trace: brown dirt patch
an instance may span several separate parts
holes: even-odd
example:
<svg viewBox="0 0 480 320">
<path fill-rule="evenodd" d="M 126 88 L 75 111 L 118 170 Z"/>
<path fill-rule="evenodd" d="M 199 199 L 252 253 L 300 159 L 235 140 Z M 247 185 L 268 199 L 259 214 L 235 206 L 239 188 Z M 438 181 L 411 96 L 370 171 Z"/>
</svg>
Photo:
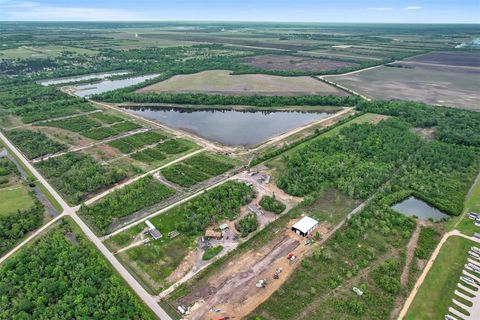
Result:
<svg viewBox="0 0 480 320">
<path fill-rule="evenodd" d="M 355 63 L 346 62 L 327 59 L 319 59 L 311 57 L 303 57 L 287 55 L 281 55 L 269 54 L 243 58 L 242 62 L 250 66 L 257 68 L 268 70 L 291 71 L 321 71 L 334 70 L 340 68 L 348 67 L 356 65 Z"/>
<path fill-rule="evenodd" d="M 167 283 L 175 283 L 181 279 L 188 272 L 193 268 L 195 264 L 196 254 L 197 254 L 196 250 L 192 250 L 194 251 L 190 251 L 180 264 L 166 279 Z"/>
<path fill-rule="evenodd" d="M 277 238 L 258 250 L 245 252 L 195 288 L 191 293 L 180 299 L 181 303 L 186 305 L 195 304 L 186 319 L 210 319 L 214 317 L 227 316 L 241 318 L 253 310 L 283 284 L 307 251 L 309 247 L 303 243 L 304 238 L 295 235 L 286 228 Z M 267 288 L 257 288 L 255 285 L 259 279 L 267 279 Z M 273 274 L 279 266 L 283 269 L 279 279 L 273 280 Z M 289 262 L 286 258 L 290 252 L 294 252 L 298 258 L 293 262 Z M 222 311 L 218 313 L 213 313 L 209 311 L 212 307 Z"/>
</svg>

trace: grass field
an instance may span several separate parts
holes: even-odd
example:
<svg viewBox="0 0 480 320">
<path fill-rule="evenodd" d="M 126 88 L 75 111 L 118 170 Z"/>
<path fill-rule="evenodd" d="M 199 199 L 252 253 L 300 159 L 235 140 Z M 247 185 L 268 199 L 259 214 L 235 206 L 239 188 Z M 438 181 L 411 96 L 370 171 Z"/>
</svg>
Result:
<svg viewBox="0 0 480 320">
<path fill-rule="evenodd" d="M 468 197 L 465 202 L 465 213 L 473 212 L 480 213 L 480 179 L 472 189 Z M 462 220 L 456 228 L 466 235 L 473 236 L 475 232 L 480 232 L 480 227 L 475 226 L 474 221 L 469 219 L 465 215 Z"/>
<path fill-rule="evenodd" d="M 252 95 L 256 94 L 269 95 L 302 95 L 309 94 L 332 95 L 346 95 L 346 93 L 333 87 L 309 77 L 287 77 L 257 74 L 252 74 L 232 75 L 230 70 L 211 70 L 193 74 L 185 75 L 178 75 L 164 81 L 143 88 L 138 91 L 142 93 L 163 92 L 188 93 L 203 93 L 233 95 Z"/>
<path fill-rule="evenodd" d="M 447 312 L 449 307 L 453 305 L 452 300 L 458 280 L 464 265 L 467 260 L 467 253 L 469 249 L 476 242 L 455 236 L 450 238 L 446 241 L 416 296 L 406 315 L 405 320 L 419 320 L 442 319 Z"/>
<path fill-rule="evenodd" d="M 28 187 L 21 185 L 0 189 L 0 199 L 2 199 L 0 202 L 0 216 L 2 215 L 15 213 L 18 210 L 24 210 L 28 209 L 34 205 L 34 201 L 32 197 L 29 193 Z"/>
<path fill-rule="evenodd" d="M 56 57 L 62 54 L 61 53 L 66 51 L 72 53 L 92 55 L 97 53 L 92 50 L 74 47 L 64 46 L 42 46 L 34 47 L 26 46 L 22 46 L 17 48 L 12 49 L 0 50 L 0 58 L 5 59 L 17 59 L 40 58 L 47 58 Z"/>
</svg>

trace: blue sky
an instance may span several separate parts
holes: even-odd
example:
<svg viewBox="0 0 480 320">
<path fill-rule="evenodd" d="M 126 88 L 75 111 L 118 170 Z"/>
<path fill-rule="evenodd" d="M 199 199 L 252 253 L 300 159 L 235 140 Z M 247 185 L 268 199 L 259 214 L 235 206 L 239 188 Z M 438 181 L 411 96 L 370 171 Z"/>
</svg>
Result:
<svg viewBox="0 0 480 320">
<path fill-rule="evenodd" d="M 85 20 L 185 20 L 256 21 L 300 21 L 323 22 L 381 22 L 404 23 L 480 23 L 480 0 L 458 0 L 454 1 L 438 0 L 386 0 L 382 1 L 372 0 L 246 0 L 239 1 L 221 0 L 138 0 L 122 1 L 106 0 L 102 1 L 94 0 L 45 0 L 0 0 L 0 21 L 13 20 L 52 20 L 56 21 Z"/>
</svg>

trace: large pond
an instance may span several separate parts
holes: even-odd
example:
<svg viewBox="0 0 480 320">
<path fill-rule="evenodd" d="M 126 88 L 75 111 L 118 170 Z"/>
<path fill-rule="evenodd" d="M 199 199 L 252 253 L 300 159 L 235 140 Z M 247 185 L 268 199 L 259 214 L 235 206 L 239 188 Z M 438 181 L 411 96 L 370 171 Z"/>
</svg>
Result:
<svg viewBox="0 0 480 320">
<path fill-rule="evenodd" d="M 160 122 L 168 126 L 181 129 L 192 132 L 208 139 L 220 142 L 224 144 L 236 146 L 250 146 L 263 142 L 269 138 L 291 130 L 295 128 L 327 117 L 328 113 L 312 112 L 286 111 L 276 111 L 272 112 L 258 111 L 214 110 L 188 110 L 177 108 L 126 107 L 125 109 L 132 113 Z"/>
<path fill-rule="evenodd" d="M 91 84 L 78 85 L 73 87 L 77 96 L 83 97 L 87 97 L 92 95 L 114 90 L 137 84 L 156 77 L 159 75 L 157 74 L 147 75 L 115 80 L 110 80 L 106 79 L 100 82 Z"/>
<path fill-rule="evenodd" d="M 129 72 L 123 71 L 125 72 L 110 72 L 94 74 L 91 74 L 79 76 L 66 77 L 53 79 L 39 81 L 40 84 L 46 86 L 50 85 L 54 85 L 81 81 L 93 79 L 104 79 L 108 77 L 128 74 Z"/>
<path fill-rule="evenodd" d="M 436 222 L 445 218 L 449 218 L 449 216 L 441 211 L 423 201 L 412 196 L 392 206 L 394 210 L 408 216 L 415 216 L 422 220 L 426 220 L 431 219 Z"/>
</svg>

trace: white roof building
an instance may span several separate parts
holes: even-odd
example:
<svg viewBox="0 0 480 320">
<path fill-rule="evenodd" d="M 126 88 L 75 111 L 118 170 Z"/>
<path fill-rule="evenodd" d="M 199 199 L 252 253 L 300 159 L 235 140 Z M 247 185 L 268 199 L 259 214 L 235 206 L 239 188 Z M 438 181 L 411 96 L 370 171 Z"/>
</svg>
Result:
<svg viewBox="0 0 480 320">
<path fill-rule="evenodd" d="M 305 237 L 306 236 L 310 234 L 317 226 L 318 228 L 318 221 L 310 217 L 306 216 L 305 216 L 294 224 L 292 227 L 292 231 L 293 231 L 300 235 Z"/>
</svg>

